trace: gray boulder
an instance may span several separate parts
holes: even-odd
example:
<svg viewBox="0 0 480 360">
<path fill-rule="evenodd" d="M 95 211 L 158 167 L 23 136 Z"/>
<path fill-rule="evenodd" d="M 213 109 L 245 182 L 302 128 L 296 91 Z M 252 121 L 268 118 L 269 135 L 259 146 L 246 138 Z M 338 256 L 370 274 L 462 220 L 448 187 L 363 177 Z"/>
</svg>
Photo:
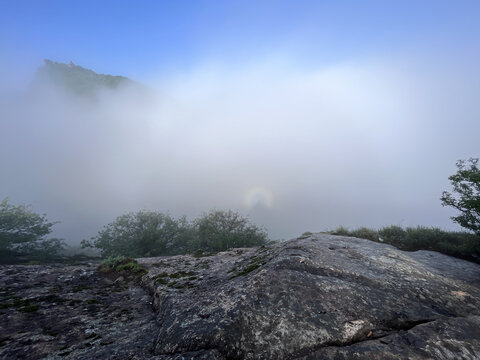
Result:
<svg viewBox="0 0 480 360">
<path fill-rule="evenodd" d="M 143 259 L 139 261 L 151 270 L 143 279 L 143 284 L 154 297 L 153 303 L 160 329 L 153 354 L 163 359 L 191 358 L 248 359 L 480 359 L 480 265 L 428 251 L 405 252 L 388 245 L 361 239 L 319 234 L 308 237 L 256 249 L 236 249 L 211 256 L 195 258 L 190 256 Z"/>
<path fill-rule="evenodd" d="M 367 240 L 322 234 L 315 235 L 259 248 L 234 249 L 214 255 L 161 257 L 137 259 L 149 272 L 140 278 L 125 271 L 117 273 L 102 273 L 96 270 L 97 264 L 74 265 L 0 266 L 0 359 L 163 359 L 459 359 L 480 359 L 480 265 L 428 251 L 405 252 L 388 245 Z"/>
</svg>

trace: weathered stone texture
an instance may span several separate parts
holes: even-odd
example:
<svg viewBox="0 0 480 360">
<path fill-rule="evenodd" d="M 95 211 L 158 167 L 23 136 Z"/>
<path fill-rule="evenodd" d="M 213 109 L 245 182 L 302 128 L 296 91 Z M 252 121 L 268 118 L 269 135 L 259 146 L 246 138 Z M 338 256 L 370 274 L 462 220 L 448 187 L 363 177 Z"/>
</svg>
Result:
<svg viewBox="0 0 480 360">
<path fill-rule="evenodd" d="M 433 252 L 423 251 L 410 253 L 401 251 L 391 246 L 360 239 L 318 234 L 307 238 L 294 240 L 264 248 L 235 250 L 204 258 L 176 257 L 162 260 L 146 259 L 141 261 L 152 270 L 143 280 L 154 296 L 154 303 L 161 328 L 154 353 L 173 356 L 208 349 L 216 349 L 224 357 L 253 359 L 276 358 L 358 358 L 371 359 L 374 355 L 381 359 L 391 353 L 391 358 L 480 358 L 480 318 L 473 315 L 480 315 L 480 269 L 478 265 Z M 191 280 L 186 276 L 175 278 L 179 272 L 190 275 Z"/>
<path fill-rule="evenodd" d="M 159 329 L 151 308 L 151 297 L 141 288 L 125 284 L 116 284 L 95 272 L 96 265 L 92 265 L 70 266 L 60 265 L 0 266 L 0 359 L 111 359 L 145 358 L 150 355 Z"/>
<path fill-rule="evenodd" d="M 141 259 L 137 260 L 149 269 L 140 284 L 151 296 L 136 285 L 126 280 L 114 282 L 95 274 L 93 266 L 39 266 L 35 267 L 7 266 L 1 267 L 0 293 L 2 302 L 9 302 L 8 298 L 30 299 L 39 306 L 38 310 L 27 313 L 20 312 L 18 306 L 0 310 L 0 357 L 10 358 L 14 355 L 34 359 L 47 355 L 51 358 L 186 359 L 480 359 L 480 265 L 428 251 L 404 252 L 391 246 L 366 240 L 321 234 L 315 235 L 255 249 L 235 249 L 212 256 L 181 256 Z M 89 287 L 76 292 L 72 288 L 82 284 Z M 66 301 L 55 301 L 53 294 Z"/>
</svg>

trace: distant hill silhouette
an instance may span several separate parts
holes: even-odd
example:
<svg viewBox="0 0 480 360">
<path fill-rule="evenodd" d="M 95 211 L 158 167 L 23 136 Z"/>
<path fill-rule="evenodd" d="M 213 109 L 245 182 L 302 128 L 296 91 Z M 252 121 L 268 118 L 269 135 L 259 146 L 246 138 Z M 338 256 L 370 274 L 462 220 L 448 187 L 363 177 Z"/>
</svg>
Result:
<svg viewBox="0 0 480 360">
<path fill-rule="evenodd" d="M 47 84 L 57 86 L 79 95 L 92 95 L 101 90 L 114 90 L 126 86 L 130 86 L 137 87 L 139 91 L 148 89 L 143 85 L 123 76 L 115 76 L 97 73 L 92 70 L 76 65 L 71 62 L 68 64 L 56 62 L 46 59 L 44 65 L 37 70 L 33 84 L 35 86 Z"/>
</svg>

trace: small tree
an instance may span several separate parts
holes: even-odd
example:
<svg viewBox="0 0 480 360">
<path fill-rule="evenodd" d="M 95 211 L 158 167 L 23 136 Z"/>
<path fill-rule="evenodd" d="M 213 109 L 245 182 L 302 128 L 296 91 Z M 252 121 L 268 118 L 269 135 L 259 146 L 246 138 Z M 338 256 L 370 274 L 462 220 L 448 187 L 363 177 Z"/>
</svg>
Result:
<svg viewBox="0 0 480 360">
<path fill-rule="evenodd" d="M 456 222 L 463 227 L 472 231 L 480 236 L 480 170 L 478 167 L 479 158 L 470 158 L 468 161 L 460 160 L 456 163 L 458 169 L 456 174 L 450 176 L 449 179 L 453 187 L 453 194 L 446 191 L 443 192 L 441 199 L 443 206 L 451 206 L 460 211 L 460 215 L 452 217 L 452 220 Z"/>
<path fill-rule="evenodd" d="M 217 211 L 213 210 L 205 214 L 195 222 L 198 234 L 198 245 L 199 249 L 207 251 L 223 251 L 229 248 L 242 247 L 251 247 L 267 244 L 267 235 L 266 231 L 253 224 L 247 219 L 241 216 L 238 212 L 228 211 Z"/>
<path fill-rule="evenodd" d="M 153 211 L 141 211 L 134 213 L 128 213 L 117 217 L 115 221 L 107 225 L 99 232 L 97 236 L 92 238 L 93 242 L 82 241 L 82 247 L 92 246 L 101 249 L 102 256 L 120 256 L 143 257 L 178 254 L 188 252 L 190 246 L 189 242 L 191 238 L 190 227 L 185 218 L 181 218 L 176 220 L 167 215 Z"/>
<path fill-rule="evenodd" d="M 45 215 L 40 215 L 29 210 L 28 206 L 24 205 L 15 206 L 9 203 L 8 199 L 4 199 L 0 204 L 0 261 L 5 262 L 14 262 L 20 255 L 30 260 L 46 260 L 53 259 L 63 248 L 63 240 L 53 238 L 47 239 L 47 238 L 56 222 L 49 222 Z"/>
</svg>

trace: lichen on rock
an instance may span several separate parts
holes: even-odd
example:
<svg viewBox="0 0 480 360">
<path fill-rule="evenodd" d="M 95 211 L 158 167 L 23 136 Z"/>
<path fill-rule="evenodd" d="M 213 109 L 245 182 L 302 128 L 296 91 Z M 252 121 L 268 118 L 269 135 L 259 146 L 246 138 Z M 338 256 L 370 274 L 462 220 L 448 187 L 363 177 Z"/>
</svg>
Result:
<svg viewBox="0 0 480 360">
<path fill-rule="evenodd" d="M 101 272 L 95 270 L 96 265 L 72 266 L 0 266 L 0 304 L 0 337 L 0 357 L 11 357 L 65 359 L 115 358 L 156 359 L 464 359 L 480 359 L 480 265 L 428 251 L 405 252 L 388 245 L 367 240 L 322 234 L 308 234 L 302 238 L 258 248 L 235 249 L 207 256 L 178 256 L 122 261 Z M 27 302 L 39 308 L 30 312 L 19 311 Z"/>
</svg>

